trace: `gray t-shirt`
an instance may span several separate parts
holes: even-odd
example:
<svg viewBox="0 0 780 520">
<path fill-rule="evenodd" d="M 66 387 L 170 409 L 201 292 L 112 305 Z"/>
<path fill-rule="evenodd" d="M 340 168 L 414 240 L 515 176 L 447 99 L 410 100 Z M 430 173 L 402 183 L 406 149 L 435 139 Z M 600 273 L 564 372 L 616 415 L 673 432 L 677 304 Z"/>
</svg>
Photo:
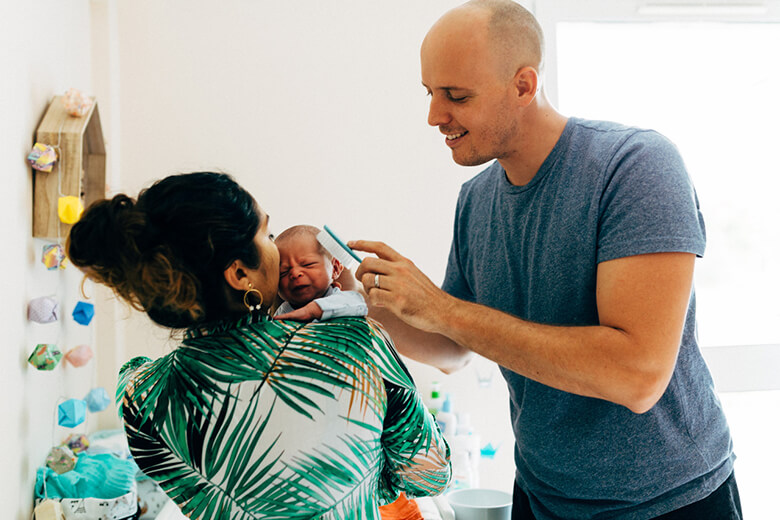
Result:
<svg viewBox="0 0 780 520">
<path fill-rule="evenodd" d="M 571 118 L 557 144 L 530 183 L 524 186 L 511 185 L 498 161 L 463 185 L 457 204 L 453 242 L 443 288 L 448 293 L 534 322 L 568 326 L 599 324 L 596 302 L 596 271 L 600 262 L 628 256 L 658 252 L 686 252 L 703 255 L 706 236 L 696 194 L 676 147 L 658 133 L 609 123 Z M 659 402 L 648 413 L 636 414 L 621 406 L 602 400 L 562 392 L 502 368 L 510 393 L 510 409 L 515 438 L 516 481 L 528 493 L 536 518 L 651 518 L 704 498 L 731 474 L 734 458 L 729 430 L 696 339 L 695 298 L 692 293 L 676 366 L 670 384 Z"/>
</svg>

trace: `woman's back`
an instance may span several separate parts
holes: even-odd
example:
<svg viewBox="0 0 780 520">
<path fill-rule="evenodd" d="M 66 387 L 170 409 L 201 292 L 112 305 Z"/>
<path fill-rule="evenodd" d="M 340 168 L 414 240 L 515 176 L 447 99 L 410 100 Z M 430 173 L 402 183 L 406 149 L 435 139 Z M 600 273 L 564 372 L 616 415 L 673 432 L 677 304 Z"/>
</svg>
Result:
<svg viewBox="0 0 780 520">
<path fill-rule="evenodd" d="M 368 519 L 379 518 L 377 506 L 405 491 L 410 497 L 442 493 L 449 479 L 449 449 L 416 392 L 410 377 L 381 328 L 366 319 L 354 318 L 309 324 L 280 321 L 243 322 L 189 333 L 182 346 L 154 362 L 138 357 L 123 368 L 118 396 L 123 399 L 122 412 L 131 452 L 141 469 L 160 484 L 191 518 L 299 518 Z"/>
</svg>

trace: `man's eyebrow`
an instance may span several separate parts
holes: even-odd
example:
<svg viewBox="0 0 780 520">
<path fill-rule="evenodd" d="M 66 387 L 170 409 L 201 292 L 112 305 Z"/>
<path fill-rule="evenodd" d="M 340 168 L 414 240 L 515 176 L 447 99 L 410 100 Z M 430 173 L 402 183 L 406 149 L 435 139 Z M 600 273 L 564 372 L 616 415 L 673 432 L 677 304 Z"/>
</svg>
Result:
<svg viewBox="0 0 780 520">
<path fill-rule="evenodd" d="M 431 90 L 437 90 L 450 91 L 454 90 L 463 91 L 470 91 L 470 89 L 465 87 L 453 86 L 445 86 L 437 87 L 434 89 L 432 89 L 423 83 L 422 84 L 426 89 Z"/>
</svg>

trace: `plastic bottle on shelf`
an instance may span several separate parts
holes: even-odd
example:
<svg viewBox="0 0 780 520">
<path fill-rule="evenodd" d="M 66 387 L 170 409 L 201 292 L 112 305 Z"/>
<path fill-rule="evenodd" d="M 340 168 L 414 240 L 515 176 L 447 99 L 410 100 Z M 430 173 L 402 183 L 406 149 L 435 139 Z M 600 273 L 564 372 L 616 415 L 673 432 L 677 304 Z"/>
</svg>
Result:
<svg viewBox="0 0 780 520">
<path fill-rule="evenodd" d="M 431 385 L 431 392 L 430 397 L 428 401 L 428 407 L 430 412 L 435 416 L 439 413 L 443 404 L 444 400 L 441 394 L 441 390 L 439 382 L 435 381 Z"/>
<path fill-rule="evenodd" d="M 451 396 L 448 392 L 439 412 L 435 417 L 441 431 L 447 440 L 451 440 L 455 437 L 457 430 L 457 416 L 452 410 L 452 403 Z"/>
<path fill-rule="evenodd" d="M 452 482 L 451 486 L 453 489 L 479 487 L 479 471 L 480 443 L 479 436 L 475 434 L 468 413 L 458 413 L 458 423 L 455 436 L 450 438 L 452 473 Z"/>
</svg>

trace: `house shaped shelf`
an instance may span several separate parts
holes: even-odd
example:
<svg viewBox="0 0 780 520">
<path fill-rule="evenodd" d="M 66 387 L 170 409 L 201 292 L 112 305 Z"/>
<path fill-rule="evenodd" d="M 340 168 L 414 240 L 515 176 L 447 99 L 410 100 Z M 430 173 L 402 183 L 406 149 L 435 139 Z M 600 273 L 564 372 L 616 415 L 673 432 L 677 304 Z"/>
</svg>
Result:
<svg viewBox="0 0 780 520">
<path fill-rule="evenodd" d="M 57 162 L 50 173 L 34 170 L 33 209 L 33 236 L 39 238 L 63 238 L 67 236 L 71 226 L 61 222 L 58 216 L 58 202 L 60 195 L 80 197 L 86 209 L 93 201 L 105 199 L 106 158 L 104 140 L 96 101 L 87 114 L 81 117 L 70 116 L 64 106 L 62 96 L 54 96 L 36 132 L 36 141 L 57 148 L 58 154 Z"/>
</svg>

